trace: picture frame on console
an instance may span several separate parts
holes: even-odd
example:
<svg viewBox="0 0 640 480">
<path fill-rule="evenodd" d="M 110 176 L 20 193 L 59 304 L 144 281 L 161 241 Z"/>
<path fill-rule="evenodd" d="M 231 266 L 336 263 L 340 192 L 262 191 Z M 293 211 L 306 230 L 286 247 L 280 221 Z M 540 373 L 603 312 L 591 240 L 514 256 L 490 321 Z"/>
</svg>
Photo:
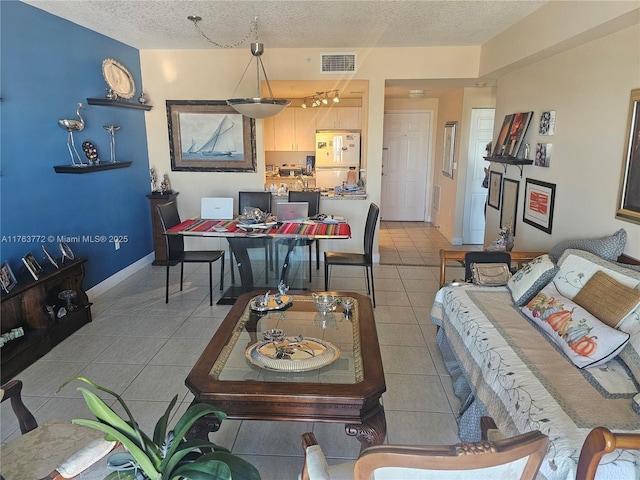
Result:
<svg viewBox="0 0 640 480">
<path fill-rule="evenodd" d="M 549 234 L 552 232 L 553 215 L 554 207 L 556 185 L 554 184 L 527 178 L 525 186 L 525 196 L 523 218 L 524 222 Z"/>
<path fill-rule="evenodd" d="M 171 171 L 256 172 L 256 153 L 255 120 L 238 113 L 224 101 L 176 100 L 166 100 L 171 166 Z"/>
<path fill-rule="evenodd" d="M 633 89 L 631 93 L 627 125 L 627 131 L 620 182 L 616 218 L 638 224 L 640 224 L 640 89 Z"/>
<path fill-rule="evenodd" d="M 9 264 L 6 260 L 0 267 L 0 284 L 4 292 L 8 293 L 17 285 L 17 281 Z"/>
<path fill-rule="evenodd" d="M 35 280 L 39 280 L 40 274 L 44 271 L 42 267 L 38 262 L 35 257 L 30 251 L 21 259 L 26 268 L 34 279 Z"/>
</svg>

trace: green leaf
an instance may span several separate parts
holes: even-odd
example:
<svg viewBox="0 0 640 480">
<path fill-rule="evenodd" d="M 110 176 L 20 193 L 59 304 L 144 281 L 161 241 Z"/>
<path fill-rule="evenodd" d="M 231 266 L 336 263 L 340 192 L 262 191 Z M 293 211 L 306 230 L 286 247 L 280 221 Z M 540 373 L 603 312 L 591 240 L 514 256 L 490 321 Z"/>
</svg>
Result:
<svg viewBox="0 0 640 480">
<path fill-rule="evenodd" d="M 172 455 L 167 455 L 162 462 L 159 469 L 162 473 L 163 477 L 170 478 L 171 473 L 180 463 L 186 455 L 195 450 L 199 455 L 200 453 L 199 449 L 206 448 L 214 449 L 219 448 L 214 443 L 199 439 L 191 439 L 179 443 L 178 448 L 174 451 Z"/>
<path fill-rule="evenodd" d="M 200 459 L 195 462 L 183 465 L 177 468 L 176 470 L 170 478 L 172 480 L 182 478 L 193 480 L 230 480 L 233 478 L 231 470 L 224 462 L 217 460 L 213 460 L 203 461 Z"/>
<path fill-rule="evenodd" d="M 189 430 L 196 421 L 205 415 L 214 414 L 221 421 L 226 418 L 226 414 L 205 403 L 198 403 L 196 404 L 192 404 L 177 422 L 174 428 L 174 434 L 177 439 L 183 439 Z M 170 458 L 178 447 L 178 442 L 175 442 L 167 454 Z"/>
<path fill-rule="evenodd" d="M 240 457 L 230 453 L 224 452 L 212 452 L 204 455 L 191 465 L 201 462 L 208 462 L 212 460 L 224 462 L 231 469 L 232 478 L 235 480 L 261 480 L 260 474 L 255 466 Z"/>
<path fill-rule="evenodd" d="M 159 474 L 152 460 L 145 451 L 141 449 L 138 445 L 125 434 L 109 425 L 92 420 L 82 419 L 74 419 L 71 423 L 85 426 L 98 430 L 108 434 L 120 441 L 134 458 L 137 464 L 150 479 L 158 479 Z"/>
<path fill-rule="evenodd" d="M 153 441 L 156 445 L 160 446 L 166 437 L 167 427 L 170 417 L 171 412 L 175 405 L 179 396 L 176 394 L 173 398 L 165 412 L 165 413 L 158 421 L 154 429 Z"/>
<path fill-rule="evenodd" d="M 132 472 L 114 471 L 107 475 L 103 480 L 137 480 L 137 479 L 134 472 Z"/>
</svg>

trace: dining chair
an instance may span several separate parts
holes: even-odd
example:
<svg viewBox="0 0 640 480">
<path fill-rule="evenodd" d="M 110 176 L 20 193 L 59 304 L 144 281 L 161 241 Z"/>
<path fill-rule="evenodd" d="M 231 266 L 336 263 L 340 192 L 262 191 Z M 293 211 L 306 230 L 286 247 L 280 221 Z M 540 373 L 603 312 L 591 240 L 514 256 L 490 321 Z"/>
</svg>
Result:
<svg viewBox="0 0 640 480">
<path fill-rule="evenodd" d="M 310 217 L 316 216 L 319 212 L 320 192 L 314 191 L 289 191 L 288 196 L 288 202 L 305 202 L 309 204 L 308 215 Z M 296 241 L 298 245 L 307 246 L 309 250 L 309 282 L 312 281 L 312 246 L 315 242 L 316 250 L 316 269 L 319 270 L 320 266 L 319 240 L 315 239 L 301 239 Z M 279 252 L 276 247 L 276 265 L 279 265 Z"/>
<path fill-rule="evenodd" d="M 324 454 L 313 433 L 309 432 L 302 435 L 302 442 L 305 458 L 302 472 L 300 476 L 301 480 L 393 480 L 408 478 L 424 480 L 458 480 L 464 478 L 503 478 L 527 480 L 533 480 L 536 476 L 548 448 L 549 438 L 537 430 L 514 437 L 492 441 L 482 441 L 475 443 L 459 443 L 455 445 L 431 446 L 397 445 L 383 445 L 370 447 L 363 450 L 355 462 L 348 462 L 328 466 Z"/>
<path fill-rule="evenodd" d="M 594 480 L 598 466 L 601 459 L 605 454 L 610 453 L 617 449 L 640 449 L 640 434 L 622 433 L 614 433 L 604 427 L 596 427 L 590 431 L 584 442 L 579 456 L 576 476 L 576 480 Z"/>
<path fill-rule="evenodd" d="M 253 207 L 259 209 L 264 212 L 271 212 L 271 202 L 272 196 L 270 192 L 244 191 L 239 191 L 239 215 L 243 215 L 245 208 Z M 244 241 L 247 249 L 256 248 L 263 248 L 265 252 L 265 281 L 268 282 L 269 270 L 274 270 L 273 255 L 273 250 L 272 239 L 268 237 L 262 237 L 258 238 L 253 238 L 250 242 Z M 231 274 L 232 282 L 235 282 L 234 269 L 233 253 L 231 253 L 232 257 L 231 268 Z"/>
<path fill-rule="evenodd" d="M 329 267 L 334 265 L 347 266 L 361 266 L 365 268 L 365 273 L 367 289 L 367 294 L 372 295 L 373 305 L 374 309 L 376 305 L 373 269 L 373 247 L 375 231 L 379 213 L 379 207 L 375 204 L 371 202 L 366 220 L 364 232 L 364 253 L 324 252 L 324 276 L 325 290 L 329 291 Z"/>
<path fill-rule="evenodd" d="M 220 281 L 220 290 L 222 291 L 224 287 L 224 274 L 225 254 L 225 250 L 193 250 L 185 251 L 184 246 L 184 237 L 181 235 L 166 235 L 167 230 L 181 223 L 176 202 L 173 201 L 165 204 L 158 205 L 157 208 L 165 238 L 167 254 L 166 269 L 166 280 L 165 303 L 168 303 L 169 297 L 169 277 L 170 267 L 180 263 L 180 291 L 183 291 L 183 281 L 184 263 L 209 263 L 209 290 L 210 306 L 213 306 L 213 282 L 212 277 L 213 263 L 220 259 L 221 260 Z"/>
<path fill-rule="evenodd" d="M 102 432 L 61 420 L 50 420 L 39 426 L 33 415 L 24 404 L 21 395 L 23 384 L 20 380 L 11 380 L 0 387 L 0 401 L 10 400 L 12 408 L 18 420 L 21 435 L 0 446 L 0 475 L 5 480 L 25 480 L 29 479 L 58 480 L 73 478 L 92 466 L 116 447 L 118 442 L 105 440 Z M 9 428 L 6 421 L 2 428 Z"/>
</svg>

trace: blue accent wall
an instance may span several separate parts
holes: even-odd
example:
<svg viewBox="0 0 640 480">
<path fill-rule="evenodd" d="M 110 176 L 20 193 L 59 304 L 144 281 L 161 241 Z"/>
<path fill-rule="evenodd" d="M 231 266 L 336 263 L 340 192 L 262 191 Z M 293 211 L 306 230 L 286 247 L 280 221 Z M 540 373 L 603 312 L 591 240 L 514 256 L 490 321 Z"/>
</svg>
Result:
<svg viewBox="0 0 640 480">
<path fill-rule="evenodd" d="M 0 229 L 0 256 L 3 262 L 8 261 L 20 282 L 21 257 L 30 251 L 40 260 L 44 258 L 42 243 L 56 256 L 60 258 L 59 239 L 66 236 L 75 256 L 88 258 L 85 288 L 90 288 L 153 251 L 149 202 L 145 196 L 150 190 L 144 111 L 87 105 L 86 97 L 104 97 L 106 85 L 102 75 L 102 60 L 111 57 L 125 65 L 133 75 L 138 96 L 141 90 L 139 50 L 18 1 L 0 1 L 1 22 L 0 183 L 1 204 Z M 116 134 L 116 160 L 133 162 L 132 167 L 84 174 L 56 174 L 53 165 L 69 165 L 71 161 L 66 145 L 68 133 L 57 125 L 58 119 L 76 119 L 76 106 L 81 101 L 86 108 L 81 111 L 86 127 L 75 135 L 75 145 L 85 161 L 80 144 L 87 139 L 97 147 L 102 163 L 110 159 L 109 137 L 103 125 L 117 125 L 121 127 Z M 122 236 L 121 248 L 116 252 L 112 238 Z"/>
</svg>

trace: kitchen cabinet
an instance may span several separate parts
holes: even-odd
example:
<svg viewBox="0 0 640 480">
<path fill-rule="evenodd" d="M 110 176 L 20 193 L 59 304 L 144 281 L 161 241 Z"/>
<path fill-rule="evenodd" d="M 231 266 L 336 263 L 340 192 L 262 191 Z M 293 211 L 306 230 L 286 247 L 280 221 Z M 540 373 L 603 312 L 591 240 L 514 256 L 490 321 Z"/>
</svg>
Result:
<svg viewBox="0 0 640 480">
<path fill-rule="evenodd" d="M 361 113 L 361 107 L 321 107 L 317 108 L 316 119 L 316 129 L 320 130 L 327 129 L 361 129 L 362 124 Z"/>
<path fill-rule="evenodd" d="M 270 151 L 315 151 L 315 113 L 312 109 L 292 108 L 287 108 L 277 115 L 264 120 L 264 140 L 265 150 Z"/>
</svg>

